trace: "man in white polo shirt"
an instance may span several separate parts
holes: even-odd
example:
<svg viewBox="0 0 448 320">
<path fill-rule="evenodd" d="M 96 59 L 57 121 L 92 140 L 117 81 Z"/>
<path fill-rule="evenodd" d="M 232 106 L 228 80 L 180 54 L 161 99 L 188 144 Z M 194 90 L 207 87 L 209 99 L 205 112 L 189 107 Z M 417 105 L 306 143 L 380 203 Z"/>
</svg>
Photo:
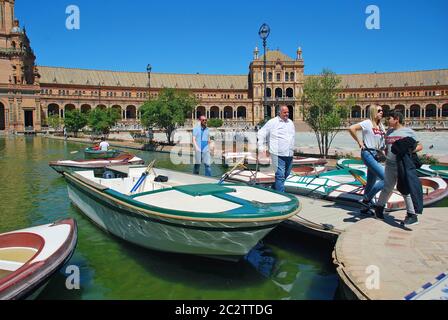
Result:
<svg viewBox="0 0 448 320">
<path fill-rule="evenodd" d="M 262 129 L 258 133 L 258 147 L 260 152 L 268 156 L 265 145 L 266 140 L 268 141 L 269 151 L 272 161 L 272 165 L 275 171 L 275 190 L 281 192 L 285 192 L 284 182 L 289 176 L 291 172 L 294 153 L 295 141 L 295 127 L 293 122 L 289 118 L 289 111 L 288 107 L 284 106 L 281 108 L 278 116 L 268 121 Z"/>
</svg>

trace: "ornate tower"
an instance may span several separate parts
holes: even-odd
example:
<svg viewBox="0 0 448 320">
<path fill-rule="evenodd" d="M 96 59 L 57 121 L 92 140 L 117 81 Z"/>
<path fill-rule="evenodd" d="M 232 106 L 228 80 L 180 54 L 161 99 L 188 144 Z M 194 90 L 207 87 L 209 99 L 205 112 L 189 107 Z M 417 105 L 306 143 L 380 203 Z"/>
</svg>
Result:
<svg viewBox="0 0 448 320">
<path fill-rule="evenodd" d="M 25 30 L 21 28 L 19 22 L 15 17 L 14 12 L 15 0 L 0 0 L 0 130 L 8 130 L 24 132 L 26 126 L 31 131 L 40 130 L 40 113 L 38 103 L 39 85 L 35 82 L 38 78 L 37 69 L 35 66 L 35 57 Z"/>
</svg>

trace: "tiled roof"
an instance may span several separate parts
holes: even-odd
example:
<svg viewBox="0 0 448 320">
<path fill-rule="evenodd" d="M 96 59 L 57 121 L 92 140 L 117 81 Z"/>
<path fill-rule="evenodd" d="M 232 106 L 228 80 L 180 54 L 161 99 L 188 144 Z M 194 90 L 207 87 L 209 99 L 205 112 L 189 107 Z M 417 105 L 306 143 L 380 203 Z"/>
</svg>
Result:
<svg viewBox="0 0 448 320">
<path fill-rule="evenodd" d="M 140 73 L 136 72 L 128 72 L 106 71 L 64 68 L 39 66 L 38 69 L 41 76 L 40 82 L 43 84 L 60 84 L 83 85 L 100 86 L 123 87 L 133 87 L 144 88 L 148 87 L 148 74 L 144 72 Z M 173 74 L 151 73 L 151 88 L 161 88 L 165 87 L 169 88 L 190 89 L 223 89 L 248 90 L 248 75 L 213 75 L 191 74 Z"/>
<path fill-rule="evenodd" d="M 278 50 L 269 50 L 268 52 L 267 50 L 266 57 L 267 61 L 274 62 L 278 60 L 283 61 L 293 61 L 295 60 Z M 262 62 L 264 59 L 264 55 L 262 55 L 260 59 Z"/>
<path fill-rule="evenodd" d="M 81 85 L 100 86 L 121 87 L 129 87 L 146 88 L 148 85 L 148 77 L 147 73 L 107 71 L 62 68 L 58 67 L 47 67 L 41 66 L 38 67 L 41 78 L 40 82 L 43 84 L 58 84 Z M 373 88 L 406 87 L 415 87 L 441 85 L 448 85 L 448 69 L 440 69 L 439 70 L 421 71 L 380 73 L 366 74 L 343 74 L 338 76 L 342 78 L 341 86 L 346 89 Z M 191 74 L 173 74 L 151 73 L 151 88 L 161 88 L 165 87 L 169 88 L 190 89 L 221 89 L 248 90 L 248 75 L 213 75 Z M 283 55 L 280 51 L 268 51 L 268 57 L 274 59 Z M 304 78 L 316 76 L 314 75 L 308 75 Z M 283 56 L 282 61 L 286 61 Z"/>
<path fill-rule="evenodd" d="M 407 87 L 416 87 L 440 85 L 448 85 L 448 69 L 441 69 L 437 70 L 423 71 L 399 72 L 380 73 L 364 74 L 345 74 L 338 75 L 342 80 L 341 87 L 348 89 L 371 88 Z M 307 76 L 312 77 L 313 75 Z"/>
</svg>

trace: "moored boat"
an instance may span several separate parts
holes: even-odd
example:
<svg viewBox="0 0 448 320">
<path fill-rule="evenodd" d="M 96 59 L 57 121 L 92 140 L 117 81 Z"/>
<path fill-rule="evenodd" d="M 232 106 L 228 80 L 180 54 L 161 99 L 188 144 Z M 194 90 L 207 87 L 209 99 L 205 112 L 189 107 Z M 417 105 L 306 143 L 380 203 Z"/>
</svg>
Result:
<svg viewBox="0 0 448 320">
<path fill-rule="evenodd" d="M 238 169 L 229 173 L 226 179 L 227 181 L 231 181 L 240 182 L 252 185 L 269 185 L 275 183 L 275 173 L 271 171 L 261 171 L 257 172 L 252 170 L 242 170 Z M 324 173 L 327 169 L 323 166 L 318 166 L 314 167 L 308 166 L 301 166 L 299 167 L 293 167 L 291 175 L 293 176 L 295 175 L 300 176 L 315 175 Z"/>
<path fill-rule="evenodd" d="M 422 165 L 421 169 L 417 169 L 417 171 L 420 175 L 425 176 L 436 177 L 440 177 L 444 179 L 448 180 L 448 166 L 444 165 Z"/>
<path fill-rule="evenodd" d="M 68 193 L 71 200 L 81 211 L 103 229 L 120 238 L 146 248 L 168 252 L 208 256 L 226 260 L 237 260 L 245 255 L 268 233 L 280 223 L 299 212 L 300 206 L 298 199 L 292 195 L 282 194 L 261 188 L 235 184 L 218 184 L 218 180 L 162 169 L 153 169 L 138 189 L 135 185 L 145 171 L 144 167 L 123 167 L 123 178 L 107 179 L 95 178 L 93 171 L 84 171 L 65 174 L 68 184 Z M 118 171 L 117 167 L 110 169 Z"/>
<path fill-rule="evenodd" d="M 12 232 L 6 233 L 0 235 L 0 300 L 7 300 L 24 299 L 37 294 L 45 285 L 53 274 L 63 266 L 71 257 L 75 249 L 77 240 L 77 231 L 76 222 L 72 219 L 67 219 L 59 222 Z"/>
<path fill-rule="evenodd" d="M 222 163 L 226 166 L 230 166 L 235 164 L 243 159 L 246 165 L 248 165 L 252 167 L 256 165 L 257 161 L 257 157 L 256 153 L 250 152 L 227 152 L 222 155 Z M 293 167 L 306 166 L 323 166 L 327 164 L 327 160 L 317 158 L 309 157 L 305 157 L 295 156 L 293 159 Z M 260 155 L 259 154 L 258 161 L 259 166 L 264 167 L 271 165 L 271 158 Z"/>
<path fill-rule="evenodd" d="M 85 160 L 86 159 L 108 159 L 117 157 L 122 151 L 114 149 L 110 149 L 106 151 L 100 150 L 96 150 L 98 149 L 91 147 L 89 147 L 84 149 Z"/>
<path fill-rule="evenodd" d="M 49 166 L 57 172 L 61 174 L 68 172 L 84 170 L 101 170 L 108 166 L 119 165 L 137 165 L 144 164 L 144 160 L 131 154 L 127 153 L 124 153 L 114 158 L 106 159 L 77 160 L 66 160 L 50 161 Z"/>
<path fill-rule="evenodd" d="M 321 175 L 301 177 L 297 176 L 291 177 L 285 182 L 285 189 L 289 192 L 305 196 L 322 198 L 336 202 L 355 203 L 362 199 L 364 192 L 363 182 L 365 182 L 366 175 L 365 171 L 352 169 L 342 169 L 344 170 L 335 170 Z M 425 207 L 432 205 L 442 200 L 448 196 L 448 185 L 443 179 L 431 177 L 420 178 L 422 184 L 424 196 L 423 201 Z M 392 211 L 405 209 L 405 204 L 402 196 L 398 191 L 394 191 L 386 206 L 387 210 Z M 341 175 L 337 173 L 341 171 Z"/>
<path fill-rule="evenodd" d="M 367 168 L 363 161 L 358 159 L 339 159 L 337 162 L 337 167 L 341 169 L 354 169 L 367 170 Z"/>
</svg>

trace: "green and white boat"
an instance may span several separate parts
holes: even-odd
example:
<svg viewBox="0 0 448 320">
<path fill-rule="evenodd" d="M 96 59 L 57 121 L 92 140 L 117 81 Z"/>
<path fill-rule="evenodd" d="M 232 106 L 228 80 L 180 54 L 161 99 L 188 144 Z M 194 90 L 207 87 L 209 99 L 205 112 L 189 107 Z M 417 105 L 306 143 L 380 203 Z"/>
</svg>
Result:
<svg viewBox="0 0 448 320">
<path fill-rule="evenodd" d="M 97 150 L 93 147 L 89 147 L 84 149 L 84 151 L 85 159 L 89 160 L 90 159 L 108 159 L 117 157 L 121 152 L 120 150 L 112 149 L 110 149 L 106 151 L 101 150 Z"/>
<path fill-rule="evenodd" d="M 354 169 L 342 169 L 330 171 L 320 175 L 300 177 L 301 176 L 293 176 L 288 178 L 285 183 L 285 189 L 289 192 L 305 196 L 320 198 L 332 201 L 346 203 L 357 203 L 363 198 L 364 192 L 364 186 L 366 183 L 366 171 Z M 423 203 L 425 207 L 432 205 L 442 200 L 448 196 L 448 185 L 444 179 L 436 177 L 420 177 L 423 190 Z M 389 211 L 401 210 L 406 208 L 403 197 L 398 191 L 394 191 L 386 205 L 386 209 Z"/>
<path fill-rule="evenodd" d="M 418 173 L 422 176 L 439 177 L 440 177 L 444 179 L 448 179 L 448 166 L 442 165 L 422 165 L 421 169 L 417 169 Z"/>
<path fill-rule="evenodd" d="M 101 228 L 120 238 L 143 247 L 160 251 L 207 256 L 227 260 L 237 260 L 245 255 L 265 236 L 281 222 L 297 214 L 301 208 L 297 197 L 261 188 L 238 184 L 218 184 L 218 180 L 164 169 L 153 169 L 135 193 L 130 192 L 145 171 L 145 167 L 111 167 L 112 172 L 123 177 L 108 179 L 96 178 L 93 171 L 83 171 L 65 174 L 68 184 L 68 193 L 71 200 L 80 210 Z"/>
<path fill-rule="evenodd" d="M 350 169 L 367 170 L 367 168 L 366 166 L 362 160 L 354 159 L 339 159 L 337 162 L 337 168 L 342 169 Z"/>
</svg>

